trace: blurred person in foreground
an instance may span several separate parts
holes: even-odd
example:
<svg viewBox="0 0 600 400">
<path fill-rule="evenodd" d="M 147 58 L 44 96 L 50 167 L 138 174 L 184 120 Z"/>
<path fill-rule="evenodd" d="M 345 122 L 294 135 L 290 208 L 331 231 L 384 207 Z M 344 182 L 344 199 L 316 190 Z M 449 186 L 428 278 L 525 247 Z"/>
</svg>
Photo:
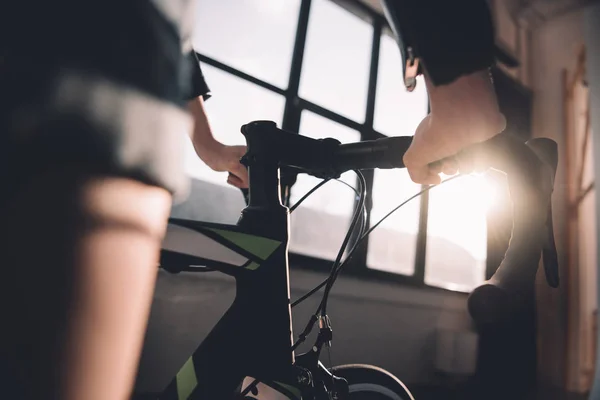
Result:
<svg viewBox="0 0 600 400">
<path fill-rule="evenodd" d="M 247 171 L 239 162 L 246 146 L 227 146 L 214 139 L 203 104 L 211 95 L 190 42 L 194 1 L 183 0 L 107 2 L 60 1 L 19 4 L 3 14 L 0 73 L 2 107 L 0 139 L 0 172 L 3 184 L 0 217 L 3 240 L 0 249 L 5 270 L 0 285 L 0 308 L 6 323 L 0 334 L 0 397 L 16 399 L 127 399 L 132 388 L 158 266 L 158 252 L 171 206 L 172 195 L 186 196 L 187 186 L 182 160 L 183 132 L 188 131 L 197 154 L 212 170 L 229 172 L 228 182 L 239 188 L 248 187 Z"/>
</svg>

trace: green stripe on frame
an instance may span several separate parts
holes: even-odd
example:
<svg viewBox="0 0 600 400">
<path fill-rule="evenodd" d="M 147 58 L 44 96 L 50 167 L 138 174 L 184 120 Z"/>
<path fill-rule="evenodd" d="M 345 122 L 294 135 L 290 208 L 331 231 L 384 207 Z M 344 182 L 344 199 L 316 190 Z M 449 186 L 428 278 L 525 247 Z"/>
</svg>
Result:
<svg viewBox="0 0 600 400">
<path fill-rule="evenodd" d="M 257 262 L 253 262 L 251 263 L 246 267 L 245 268 L 249 270 L 255 270 L 260 267 L 260 264 L 256 263 Z"/>
<path fill-rule="evenodd" d="M 187 400 L 197 385 L 197 379 L 194 366 L 192 357 L 190 357 L 183 366 L 176 376 L 177 386 L 178 400 Z"/>
<path fill-rule="evenodd" d="M 218 234 L 224 238 L 254 255 L 262 260 L 266 260 L 281 244 L 282 242 L 267 238 L 243 233 L 212 228 L 207 228 L 210 230 Z"/>
</svg>

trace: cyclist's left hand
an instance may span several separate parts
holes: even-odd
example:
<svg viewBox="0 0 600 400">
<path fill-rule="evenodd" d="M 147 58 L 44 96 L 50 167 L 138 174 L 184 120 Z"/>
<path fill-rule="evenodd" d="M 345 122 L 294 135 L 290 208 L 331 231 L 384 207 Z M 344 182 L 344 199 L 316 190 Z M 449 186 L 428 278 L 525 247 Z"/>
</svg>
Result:
<svg viewBox="0 0 600 400">
<path fill-rule="evenodd" d="M 231 146 L 225 145 L 216 141 L 209 146 L 205 146 L 205 150 L 198 153 L 200 157 L 212 170 L 219 172 L 229 172 L 227 183 L 238 188 L 248 188 L 248 173 L 246 167 L 239 161 L 246 152 L 246 146 Z"/>
</svg>

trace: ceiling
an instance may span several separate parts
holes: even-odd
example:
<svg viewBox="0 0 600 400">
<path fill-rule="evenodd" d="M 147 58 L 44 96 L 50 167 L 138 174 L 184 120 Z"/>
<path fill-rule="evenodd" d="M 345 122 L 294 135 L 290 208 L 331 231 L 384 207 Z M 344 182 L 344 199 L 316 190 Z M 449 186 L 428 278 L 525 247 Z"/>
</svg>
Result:
<svg viewBox="0 0 600 400">
<path fill-rule="evenodd" d="M 359 0 L 363 3 L 367 5 L 374 10 L 380 13 L 381 14 L 383 14 L 383 9 L 381 5 L 381 1 L 379 0 Z"/>
<path fill-rule="evenodd" d="M 592 3 L 600 0 L 494 0 L 505 2 L 515 19 L 532 27 L 537 26 L 554 18 Z M 360 1 L 379 13 L 383 13 L 380 0 L 360 0 Z M 461 0 L 445 0 L 448 1 L 463 1 Z"/>
<path fill-rule="evenodd" d="M 521 22 L 531 25 L 536 26 L 570 12 L 597 1 L 595 0 L 521 0 L 519 6 L 515 11 L 515 17 Z"/>
</svg>

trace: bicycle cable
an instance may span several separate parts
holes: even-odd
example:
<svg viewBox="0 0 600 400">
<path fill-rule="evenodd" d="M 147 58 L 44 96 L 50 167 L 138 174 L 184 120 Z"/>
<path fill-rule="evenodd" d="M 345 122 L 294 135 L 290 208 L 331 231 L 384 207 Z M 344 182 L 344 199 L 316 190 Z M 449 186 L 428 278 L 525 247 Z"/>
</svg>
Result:
<svg viewBox="0 0 600 400">
<path fill-rule="evenodd" d="M 420 191 L 414 195 L 410 197 L 404 201 L 399 205 L 390 211 L 360 237 L 356 245 L 360 244 L 364 239 L 367 236 L 387 218 L 393 213 L 406 204 L 417 197 L 434 188 L 451 180 L 453 180 L 463 175 L 457 175 L 457 176 L 447 179 L 442 182 L 438 185 L 433 185 L 426 188 Z M 296 300 L 291 304 L 291 307 L 295 307 L 297 305 L 301 303 L 310 297 L 326 285 L 330 278 L 327 278 L 314 288 Z M 355 250 L 356 246 L 353 247 L 348 256 L 341 265 L 341 268 L 350 259 L 353 254 Z"/>
<path fill-rule="evenodd" d="M 325 184 L 331 180 L 329 179 L 325 179 L 316 185 L 303 196 L 293 205 L 290 207 L 289 212 L 291 213 L 305 200 L 312 194 L 321 187 Z"/>
<path fill-rule="evenodd" d="M 323 284 L 327 283 L 334 276 L 336 272 L 350 240 L 355 229 L 361 214 L 365 207 L 366 191 L 366 181 L 363 174 L 358 170 L 354 171 L 359 179 L 360 189 L 359 204 L 354 213 L 350 226 L 338 253 L 337 257 L 332 266 L 329 278 Z M 305 328 L 299 336 L 298 340 L 292 345 L 292 350 L 295 350 L 299 345 L 305 341 L 318 319 L 318 310 L 310 319 Z M 350 252 L 354 252 L 358 244 L 358 239 L 350 251 Z M 322 285 L 318 288 L 313 290 L 311 294 L 322 286 Z M 309 297 L 307 295 L 304 299 Z"/>
<path fill-rule="evenodd" d="M 341 264 L 341 260 L 346 251 L 349 242 L 356 227 L 360 213 L 366 199 L 366 181 L 363 174 L 359 170 L 355 170 L 360 183 L 361 193 L 359 204 L 353 217 L 349 228 L 344 240 L 332 267 L 329 278 L 329 281 L 325 289 L 325 295 L 327 295 L 331 289 L 336 272 Z M 351 250 L 352 252 L 358 245 L 360 239 L 360 237 L 353 246 Z M 325 313 L 321 313 L 322 317 Z"/>
<path fill-rule="evenodd" d="M 366 203 L 365 201 L 362 206 L 361 211 L 362 218 L 359 233 L 360 231 L 359 238 L 365 232 L 367 220 Z M 336 179 L 339 183 L 343 184 L 353 190 L 356 195 L 355 201 L 360 201 L 360 199 L 361 195 L 357 189 L 348 183 L 340 179 Z M 366 187 L 365 190 L 366 192 Z"/>
<path fill-rule="evenodd" d="M 320 182 L 320 183 L 316 185 L 308 192 L 299 199 L 295 204 L 290 207 L 290 213 L 293 211 L 305 200 L 318 189 L 331 180 L 332 179 L 325 179 Z M 358 191 L 358 190 L 348 183 L 340 179 L 333 179 L 336 181 L 348 187 L 352 190 L 354 191 L 358 198 L 360 195 Z"/>
<path fill-rule="evenodd" d="M 457 175 L 447 179 L 437 185 L 432 185 L 427 187 L 416 194 L 410 197 L 385 215 L 362 235 L 357 242 L 357 245 L 361 243 L 365 238 L 387 218 L 407 203 L 436 187 L 466 175 Z M 317 310 L 317 314 L 321 311 L 321 315 L 326 315 L 326 309 L 330 291 L 341 270 L 346 263 L 351 259 L 352 255 L 351 252 L 344 261 L 338 268 L 325 290 L 321 304 L 320 309 Z M 355 246 L 352 251 L 353 253 L 357 246 Z"/>
<path fill-rule="evenodd" d="M 359 238 L 348 253 L 346 259 L 334 269 L 327 278 L 314 288 L 290 304 L 292 308 L 301 303 L 313 295 L 326 285 L 327 287 L 319 306 L 309 321 L 302 334 L 291 349 L 295 350 L 301 343 L 305 341 L 306 337 L 318 319 L 317 314 L 325 315 L 327 303 L 331 288 L 335 282 L 340 271 L 352 257 L 359 246 L 370 233 L 376 228 L 386 219 L 399 209 L 409 202 L 436 187 L 465 175 L 457 175 L 445 180 L 439 184 L 429 186 L 410 197 L 391 210 L 365 232 L 362 232 Z M 351 224 L 346 238 L 356 226 Z M 345 249 L 345 242 L 339 252 L 342 253 Z M 365 198 L 364 192 L 362 198 Z"/>
<path fill-rule="evenodd" d="M 326 179 L 316 185 L 308 192 L 297 201 L 289 210 L 290 214 L 305 200 L 312 194 L 331 179 Z M 362 216 L 363 216 L 359 232 L 360 232 L 359 237 L 363 234 L 366 228 L 367 216 L 366 209 L 366 205 L 364 202 L 362 205 L 361 212 Z M 356 200 L 360 202 L 361 195 L 357 189 L 348 183 L 340 179 L 336 179 L 334 180 L 342 184 L 343 184 L 353 190 L 356 195 L 355 201 Z"/>
</svg>

